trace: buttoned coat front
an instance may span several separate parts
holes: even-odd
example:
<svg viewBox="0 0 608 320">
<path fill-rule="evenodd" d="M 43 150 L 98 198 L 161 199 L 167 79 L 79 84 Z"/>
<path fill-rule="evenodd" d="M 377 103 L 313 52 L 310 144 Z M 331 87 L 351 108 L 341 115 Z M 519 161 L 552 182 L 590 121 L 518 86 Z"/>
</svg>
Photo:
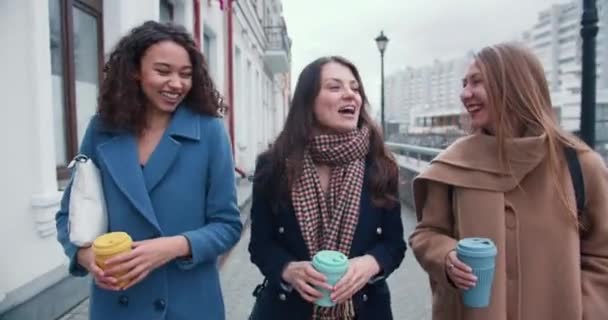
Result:
<svg viewBox="0 0 608 320">
<path fill-rule="evenodd" d="M 264 194 L 258 185 L 254 182 L 251 216 L 251 240 L 249 247 L 252 262 L 257 266 L 267 281 L 266 287 L 260 291 L 254 319 L 273 320 L 311 320 L 314 305 L 304 300 L 294 288 L 288 289 L 282 283 L 282 271 L 289 262 L 311 260 L 291 201 L 281 201 L 276 197 L 271 199 Z M 392 319 L 390 291 L 385 279 L 402 263 L 406 249 L 399 203 L 390 208 L 376 207 L 372 201 L 370 177 L 370 166 L 368 162 L 361 194 L 359 216 L 349 256 L 351 258 L 369 254 L 376 259 L 382 270 L 382 274 L 374 279 L 352 297 L 357 317 L 361 320 L 381 319 L 386 320 Z M 258 162 L 258 168 L 269 164 L 269 160 L 261 157 Z"/>
<path fill-rule="evenodd" d="M 217 267 L 217 257 L 229 249 L 240 239 L 241 225 L 237 206 L 232 155 L 228 138 L 221 119 L 213 117 L 196 114 L 182 105 L 175 112 L 169 125 L 145 166 L 140 166 L 135 135 L 128 132 L 107 129 L 96 116 L 91 122 L 83 141 L 80 152 L 90 157 L 100 170 L 109 218 L 109 231 L 125 231 L 136 241 L 166 236 L 184 235 L 190 243 L 192 259 L 171 261 L 153 271 L 140 283 L 124 291 L 109 291 L 92 284 L 90 304 L 90 320 L 168 319 L 173 320 L 206 319 L 223 320 L 225 315 Z M 58 239 L 70 260 L 70 273 L 82 277 L 87 272 L 75 261 L 77 248 L 68 241 L 68 208 L 70 193 L 69 186 L 65 193 L 56 219 L 58 232 Z"/>
</svg>

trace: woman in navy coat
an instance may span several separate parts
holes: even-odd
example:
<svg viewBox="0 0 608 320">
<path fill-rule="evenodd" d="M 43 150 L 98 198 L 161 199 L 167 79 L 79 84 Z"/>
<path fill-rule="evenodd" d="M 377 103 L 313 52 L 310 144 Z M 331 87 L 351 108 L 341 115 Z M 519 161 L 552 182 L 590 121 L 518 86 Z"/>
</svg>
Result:
<svg viewBox="0 0 608 320">
<path fill-rule="evenodd" d="M 398 195 L 398 167 L 384 146 L 381 134 L 366 111 L 367 101 L 357 69 L 349 61 L 339 57 L 325 57 L 312 62 L 300 74 L 289 113 L 283 130 L 272 147 L 259 157 L 255 175 L 251 219 L 251 239 L 249 247 L 251 258 L 265 277 L 264 283 L 255 290 L 257 300 L 251 318 L 268 320 L 353 319 L 392 319 L 389 289 L 385 279 L 401 264 L 406 248 L 404 240 Z M 349 267 L 343 278 L 334 286 L 329 285 L 326 278 L 311 266 L 311 257 L 320 250 L 338 250 L 349 257 Z M 321 295 L 318 288 L 331 290 L 331 298 L 337 306 L 328 308 L 318 307 L 314 303 Z"/>
<path fill-rule="evenodd" d="M 68 233 L 69 187 L 65 193 L 56 219 L 59 241 L 70 260 L 70 273 L 77 276 L 91 274 L 94 279 L 90 300 L 90 320 L 168 319 L 173 320 L 203 319 L 224 320 L 225 314 L 217 267 L 217 257 L 231 248 L 240 239 L 241 227 L 237 205 L 231 148 L 222 121 L 218 116 L 218 95 L 209 76 L 202 56 L 193 40 L 182 27 L 146 22 L 121 39 L 106 65 L 98 112 L 90 123 L 79 151 L 88 156 L 99 168 L 109 216 L 109 231 L 125 231 L 134 239 L 133 251 L 108 261 L 109 269 L 103 271 L 95 264 L 91 248 L 79 248 L 70 243 Z M 130 282 L 124 287 L 117 286 L 122 279 Z"/>
</svg>

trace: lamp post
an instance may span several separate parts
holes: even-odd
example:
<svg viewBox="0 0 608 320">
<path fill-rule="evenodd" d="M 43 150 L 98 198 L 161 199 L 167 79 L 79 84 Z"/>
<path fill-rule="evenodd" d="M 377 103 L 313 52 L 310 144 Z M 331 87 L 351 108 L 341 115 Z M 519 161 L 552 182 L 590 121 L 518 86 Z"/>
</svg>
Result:
<svg viewBox="0 0 608 320">
<path fill-rule="evenodd" d="M 384 34 L 382 30 L 380 35 L 375 38 L 376 43 L 380 53 L 381 59 L 381 124 L 383 137 L 386 138 L 385 129 L 385 120 L 384 111 L 385 107 L 384 80 L 384 53 L 389 40 Z"/>
<path fill-rule="evenodd" d="M 596 0 L 583 0 L 583 10 L 581 22 L 582 52 L 582 72 L 581 95 L 580 136 L 591 148 L 594 148 L 595 142 L 596 83 L 596 36 L 598 32 L 598 18 Z"/>
</svg>

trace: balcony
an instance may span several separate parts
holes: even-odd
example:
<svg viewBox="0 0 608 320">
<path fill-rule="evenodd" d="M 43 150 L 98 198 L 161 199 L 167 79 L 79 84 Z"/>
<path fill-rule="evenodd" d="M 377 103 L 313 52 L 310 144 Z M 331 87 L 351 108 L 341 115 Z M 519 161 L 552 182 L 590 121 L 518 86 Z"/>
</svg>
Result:
<svg viewBox="0 0 608 320">
<path fill-rule="evenodd" d="M 281 26 L 264 27 L 267 41 L 267 45 L 264 54 L 264 61 L 268 68 L 273 73 L 284 73 L 290 71 L 291 53 L 290 55 L 291 41 L 287 34 L 286 28 Z"/>
<path fill-rule="evenodd" d="M 580 91 L 581 87 L 581 78 L 580 76 L 575 74 L 569 73 L 570 74 L 565 74 L 561 76 L 562 86 L 563 89 L 571 91 L 576 90 Z"/>
</svg>

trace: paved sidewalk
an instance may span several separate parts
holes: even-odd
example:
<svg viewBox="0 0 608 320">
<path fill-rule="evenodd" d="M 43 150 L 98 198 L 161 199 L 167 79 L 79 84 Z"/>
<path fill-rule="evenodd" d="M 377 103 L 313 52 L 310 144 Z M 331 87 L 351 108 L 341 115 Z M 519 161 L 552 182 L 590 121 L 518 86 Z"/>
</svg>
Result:
<svg viewBox="0 0 608 320">
<path fill-rule="evenodd" d="M 432 315 L 431 312 L 431 306 L 432 302 L 429 283 L 427 274 L 422 269 L 416 260 L 409 245 L 405 258 L 400 267 L 389 277 L 388 282 L 391 291 L 392 299 L 392 306 L 395 320 L 430 320 Z M 416 224 L 416 220 L 415 213 L 410 209 L 404 206 L 402 209 L 402 216 L 406 240 L 413 231 Z"/>
</svg>

